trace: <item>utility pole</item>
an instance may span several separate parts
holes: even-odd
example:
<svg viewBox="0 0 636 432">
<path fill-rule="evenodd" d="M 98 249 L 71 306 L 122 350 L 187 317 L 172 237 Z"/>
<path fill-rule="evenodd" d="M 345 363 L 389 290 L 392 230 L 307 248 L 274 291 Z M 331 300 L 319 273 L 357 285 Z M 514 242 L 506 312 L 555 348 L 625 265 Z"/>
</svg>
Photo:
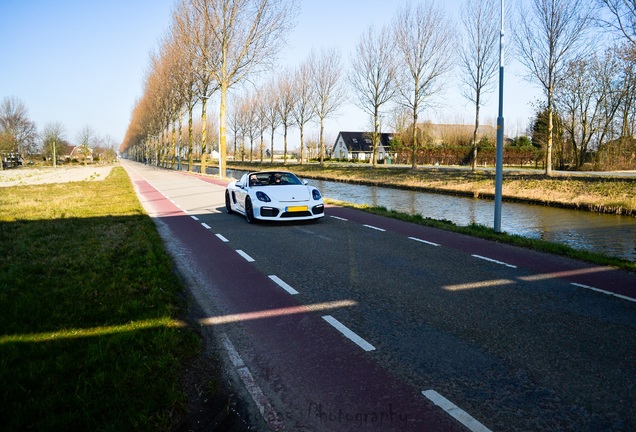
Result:
<svg viewBox="0 0 636 432">
<path fill-rule="evenodd" d="M 499 102 L 497 124 L 496 162 L 495 193 L 494 226 L 494 231 L 498 233 L 501 232 L 502 187 L 503 167 L 504 128 L 503 105 L 504 62 L 504 0 L 501 0 L 501 21 L 500 44 L 500 57 L 499 80 Z"/>
</svg>

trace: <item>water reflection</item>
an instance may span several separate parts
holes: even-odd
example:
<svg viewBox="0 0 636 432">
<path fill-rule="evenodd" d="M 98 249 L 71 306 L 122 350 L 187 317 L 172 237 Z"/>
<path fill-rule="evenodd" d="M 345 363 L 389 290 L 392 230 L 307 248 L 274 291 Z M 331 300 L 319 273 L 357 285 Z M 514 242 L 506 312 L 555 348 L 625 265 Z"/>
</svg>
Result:
<svg viewBox="0 0 636 432">
<path fill-rule="evenodd" d="M 502 203 L 502 230 L 508 233 L 564 244 L 575 248 L 593 251 L 636 261 L 636 218 L 514 203 Z M 346 202 L 379 206 L 406 213 L 417 214 L 434 219 L 447 220 L 461 226 L 473 223 L 493 227 L 494 215 L 494 205 L 492 201 L 419 192 L 318 180 L 310 180 L 311 184 L 319 188 L 325 197 Z M 228 176 L 239 178 L 243 172 L 239 171 L 234 172 L 228 171 Z"/>
</svg>

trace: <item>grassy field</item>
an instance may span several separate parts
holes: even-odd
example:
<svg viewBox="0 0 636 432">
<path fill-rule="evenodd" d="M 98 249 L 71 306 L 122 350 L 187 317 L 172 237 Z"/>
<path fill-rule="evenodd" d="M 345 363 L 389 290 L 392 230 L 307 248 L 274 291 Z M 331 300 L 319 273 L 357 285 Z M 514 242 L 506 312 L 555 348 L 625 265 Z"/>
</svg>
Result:
<svg viewBox="0 0 636 432">
<path fill-rule="evenodd" d="M 25 430 L 171 430 L 186 410 L 187 400 L 182 386 L 183 368 L 200 350 L 199 335 L 186 326 L 187 309 L 183 287 L 172 266 L 153 223 L 141 207 L 128 177 L 122 168 L 114 168 L 110 177 L 102 181 L 0 188 L 0 407 L 0 431 Z"/>
<path fill-rule="evenodd" d="M 519 171 L 505 171 L 502 186 L 503 196 L 505 200 L 608 213 L 636 216 L 636 178 L 615 178 L 585 175 L 564 175 L 547 178 L 541 172 Z M 410 168 L 381 165 L 376 169 L 371 169 L 367 164 L 351 165 L 332 163 L 321 167 L 317 164 L 287 165 L 286 168 L 310 178 L 376 185 L 485 198 L 492 198 L 494 193 L 494 171 L 479 170 L 475 172 L 463 169 L 424 167 L 414 171 Z M 232 167 L 250 169 L 268 169 L 273 166 L 281 167 L 283 165 L 232 163 Z"/>
</svg>

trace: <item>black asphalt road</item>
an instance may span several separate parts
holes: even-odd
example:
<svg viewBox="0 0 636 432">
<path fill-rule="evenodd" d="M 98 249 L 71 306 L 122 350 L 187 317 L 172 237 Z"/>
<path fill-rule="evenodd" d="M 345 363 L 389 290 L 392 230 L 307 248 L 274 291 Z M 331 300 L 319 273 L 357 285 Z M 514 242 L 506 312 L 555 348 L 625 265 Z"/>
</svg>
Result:
<svg viewBox="0 0 636 432">
<path fill-rule="evenodd" d="M 191 292 L 206 314 L 200 322 L 215 328 L 234 363 L 235 369 L 269 428 L 297 431 L 393 430 L 592 431 L 636 431 L 636 302 L 636 275 L 388 219 L 331 206 L 319 223 L 248 224 L 241 215 L 227 215 L 223 208 L 223 186 L 220 182 L 124 162 L 143 201 L 157 218 L 178 265 L 191 277 Z M 446 411 L 434 404 L 454 403 Z"/>
</svg>

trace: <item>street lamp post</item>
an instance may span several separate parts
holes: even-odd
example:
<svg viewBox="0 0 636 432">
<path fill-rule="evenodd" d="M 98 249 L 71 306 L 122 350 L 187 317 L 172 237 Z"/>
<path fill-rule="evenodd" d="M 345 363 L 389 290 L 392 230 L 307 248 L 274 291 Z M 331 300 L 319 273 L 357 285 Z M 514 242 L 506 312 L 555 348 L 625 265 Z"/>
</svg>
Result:
<svg viewBox="0 0 636 432">
<path fill-rule="evenodd" d="M 495 191 L 494 230 L 497 233 L 501 232 L 502 187 L 503 167 L 504 128 L 503 105 L 504 62 L 504 0 L 501 0 L 501 21 L 500 44 L 500 57 L 499 80 L 499 102 L 497 124 L 496 162 Z"/>
</svg>

